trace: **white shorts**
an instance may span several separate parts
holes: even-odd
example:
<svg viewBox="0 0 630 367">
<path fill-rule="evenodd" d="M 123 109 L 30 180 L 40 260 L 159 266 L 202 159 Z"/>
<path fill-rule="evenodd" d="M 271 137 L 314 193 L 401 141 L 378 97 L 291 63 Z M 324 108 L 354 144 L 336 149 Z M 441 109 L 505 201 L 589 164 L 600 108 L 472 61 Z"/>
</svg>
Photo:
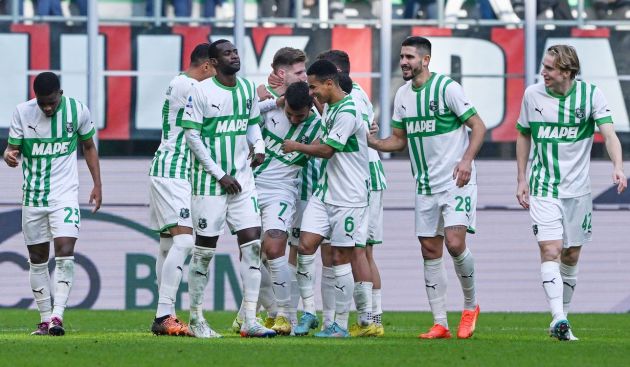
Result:
<svg viewBox="0 0 630 367">
<path fill-rule="evenodd" d="M 52 239 L 62 237 L 69 237 L 78 238 L 81 223 L 80 211 L 79 206 L 77 201 L 60 204 L 53 207 L 38 207 L 22 206 L 22 229 L 26 245 L 32 245 L 45 243 L 49 243 Z"/>
<path fill-rule="evenodd" d="M 232 233 L 248 228 L 261 227 L 261 220 L 257 194 L 256 190 L 253 188 L 234 195 L 202 196 L 192 195 L 192 213 L 194 229 L 200 235 L 208 237 L 214 237 L 223 234 L 226 221 Z"/>
<path fill-rule="evenodd" d="M 416 236 L 421 237 L 427 237 L 444 236 L 444 227 L 460 225 L 466 226 L 469 233 L 475 233 L 476 219 L 477 185 L 469 184 L 461 188 L 455 187 L 448 190 L 438 193 L 430 195 L 425 195 L 417 194 L 415 201 L 415 214 Z"/>
<path fill-rule="evenodd" d="M 530 214 L 532 221 L 532 229 L 538 241 L 562 240 L 564 248 L 579 246 L 591 241 L 592 233 L 591 221 L 592 217 L 592 198 L 590 193 L 579 197 L 560 199 L 556 198 L 540 197 L 530 196 Z"/>
<path fill-rule="evenodd" d="M 317 196 L 312 196 L 304 212 L 301 224 L 301 231 L 314 233 L 330 239 L 331 245 L 337 247 L 366 247 L 368 216 L 368 207 L 342 207 L 324 203 Z"/>
<path fill-rule="evenodd" d="M 369 202 L 369 216 L 368 223 L 367 244 L 369 245 L 382 244 L 383 240 L 383 190 L 379 191 L 370 191 Z"/>
<path fill-rule="evenodd" d="M 284 195 L 259 192 L 259 204 L 262 220 L 262 233 L 272 229 L 275 229 L 287 232 L 290 232 L 293 226 L 296 209 L 295 206 L 295 197 L 291 197 L 290 193 Z"/>
<path fill-rule="evenodd" d="M 191 186 L 188 180 L 150 176 L 149 194 L 150 212 L 150 228 L 155 231 L 160 232 L 167 232 L 170 227 L 181 226 L 192 228 L 191 207 Z"/>
</svg>

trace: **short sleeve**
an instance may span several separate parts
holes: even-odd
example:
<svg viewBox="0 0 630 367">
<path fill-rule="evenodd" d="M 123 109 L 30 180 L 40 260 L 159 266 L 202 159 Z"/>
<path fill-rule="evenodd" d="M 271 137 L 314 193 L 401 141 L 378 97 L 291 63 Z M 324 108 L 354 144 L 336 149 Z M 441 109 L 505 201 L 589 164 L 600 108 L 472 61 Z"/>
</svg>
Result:
<svg viewBox="0 0 630 367">
<path fill-rule="evenodd" d="M 78 104 L 81 108 L 78 125 L 78 135 L 80 140 L 83 141 L 87 140 L 93 137 L 96 132 L 93 121 L 92 121 L 90 112 L 87 106 L 82 104 Z"/>
<path fill-rule="evenodd" d="M 609 123 L 613 123 L 611 111 L 608 105 L 607 101 L 605 97 L 599 88 L 593 86 L 594 90 L 591 103 L 592 109 L 592 117 L 595 121 L 598 126 L 604 124 Z"/>
<path fill-rule="evenodd" d="M 188 103 L 188 99 L 195 85 L 189 78 L 188 80 L 182 81 L 178 83 L 174 83 L 171 87 L 170 96 L 168 94 L 166 97 L 170 102 L 172 106 L 184 106 L 183 108 L 180 108 L 177 114 L 175 124 L 177 126 L 182 127 L 182 123 L 185 113 L 185 105 Z"/>
<path fill-rule="evenodd" d="M 524 95 L 522 100 L 520 114 L 517 121 L 516 128 L 522 133 L 527 135 L 531 134 L 531 130 L 529 121 L 528 110 L 529 106 L 528 99 L 528 95 L 527 90 Z"/>
<path fill-rule="evenodd" d="M 190 91 L 190 94 L 187 99 L 184 109 L 184 114 L 181 123 L 181 127 L 191 129 L 201 130 L 203 125 L 203 118 L 205 114 L 205 109 L 206 105 L 204 96 L 200 84 L 196 84 Z"/>
<path fill-rule="evenodd" d="M 356 116 L 350 112 L 340 111 L 337 116 L 328 134 L 324 143 L 332 147 L 338 151 L 343 151 L 349 138 L 357 132 Z M 359 126 L 363 126 L 363 122 L 362 124 Z"/>
<path fill-rule="evenodd" d="M 400 96 L 402 88 L 397 91 L 394 100 L 393 113 L 391 123 L 392 128 L 405 129 L 403 122 L 404 112 L 402 108 L 401 96 Z"/>
<path fill-rule="evenodd" d="M 9 134 L 8 143 L 15 146 L 21 146 L 23 141 L 24 134 L 23 133 L 23 129 L 19 112 L 17 108 L 16 108 L 13 115 L 9 129 Z"/>
<path fill-rule="evenodd" d="M 444 93 L 445 104 L 462 122 L 466 122 L 469 118 L 477 113 L 476 110 L 470 101 L 465 95 L 462 86 L 458 83 L 453 81 L 446 86 Z"/>
</svg>

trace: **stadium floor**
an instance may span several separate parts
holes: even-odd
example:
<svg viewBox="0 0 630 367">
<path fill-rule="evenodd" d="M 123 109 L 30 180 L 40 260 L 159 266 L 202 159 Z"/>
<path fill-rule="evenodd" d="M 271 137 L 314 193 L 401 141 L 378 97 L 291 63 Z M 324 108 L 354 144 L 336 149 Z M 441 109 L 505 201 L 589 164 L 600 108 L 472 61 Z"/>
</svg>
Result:
<svg viewBox="0 0 630 367">
<path fill-rule="evenodd" d="M 208 319 L 226 338 L 209 340 L 178 337 L 155 337 L 148 331 L 153 315 L 153 311 L 115 311 L 69 310 L 66 315 L 66 337 L 35 337 L 28 335 L 38 319 L 36 311 L 6 309 L 0 312 L 0 366 L 159 366 L 174 365 L 191 366 L 200 365 L 223 366 L 382 366 L 462 366 L 627 366 L 630 335 L 630 319 L 627 314 L 574 314 L 571 318 L 575 333 L 582 340 L 575 342 L 561 342 L 546 336 L 545 326 L 549 321 L 549 315 L 540 313 L 481 313 L 474 339 L 429 341 L 416 339 L 417 334 L 430 326 L 431 316 L 427 313 L 385 312 L 383 319 L 387 334 L 382 338 L 353 338 L 341 340 L 323 340 L 312 337 L 277 337 L 273 339 L 242 339 L 228 330 L 234 316 L 233 312 L 217 312 L 207 315 Z M 456 330 L 459 315 L 453 312 L 448 316 L 452 331 Z"/>
</svg>

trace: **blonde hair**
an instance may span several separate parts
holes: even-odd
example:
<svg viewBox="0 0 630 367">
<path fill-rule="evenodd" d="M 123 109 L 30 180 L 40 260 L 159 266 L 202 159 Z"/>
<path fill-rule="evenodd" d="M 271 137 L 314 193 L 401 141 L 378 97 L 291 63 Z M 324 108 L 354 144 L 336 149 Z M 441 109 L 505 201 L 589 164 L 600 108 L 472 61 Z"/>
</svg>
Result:
<svg viewBox="0 0 630 367">
<path fill-rule="evenodd" d="M 579 59 L 577 55 L 576 49 L 572 46 L 566 45 L 553 45 L 547 49 L 547 53 L 554 56 L 554 66 L 562 71 L 569 71 L 571 79 L 574 79 L 580 70 L 580 64 Z"/>
</svg>

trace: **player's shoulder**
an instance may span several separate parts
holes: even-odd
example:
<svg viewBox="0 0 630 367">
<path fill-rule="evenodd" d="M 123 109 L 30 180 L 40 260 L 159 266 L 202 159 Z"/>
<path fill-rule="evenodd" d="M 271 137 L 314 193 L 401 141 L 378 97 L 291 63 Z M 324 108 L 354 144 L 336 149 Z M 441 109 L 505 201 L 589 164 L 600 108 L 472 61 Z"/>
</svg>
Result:
<svg viewBox="0 0 630 367">
<path fill-rule="evenodd" d="M 35 109 L 35 108 L 39 108 L 37 102 L 36 98 L 34 98 L 27 101 L 19 103 L 20 104 L 16 105 L 16 110 L 20 112 L 24 112 Z"/>
<path fill-rule="evenodd" d="M 181 73 L 173 78 L 169 84 L 169 88 L 170 87 L 174 89 L 186 89 L 186 90 L 191 88 L 195 85 L 199 83 L 196 79 L 192 78 L 184 73 Z"/>
<path fill-rule="evenodd" d="M 246 78 L 238 77 L 237 78 L 237 85 L 239 84 L 244 87 L 251 91 L 255 91 L 256 86 L 255 85 L 252 81 Z"/>
<path fill-rule="evenodd" d="M 544 83 L 536 83 L 527 87 L 524 92 L 524 97 L 533 97 L 547 94 L 546 87 L 545 89 Z"/>
</svg>

